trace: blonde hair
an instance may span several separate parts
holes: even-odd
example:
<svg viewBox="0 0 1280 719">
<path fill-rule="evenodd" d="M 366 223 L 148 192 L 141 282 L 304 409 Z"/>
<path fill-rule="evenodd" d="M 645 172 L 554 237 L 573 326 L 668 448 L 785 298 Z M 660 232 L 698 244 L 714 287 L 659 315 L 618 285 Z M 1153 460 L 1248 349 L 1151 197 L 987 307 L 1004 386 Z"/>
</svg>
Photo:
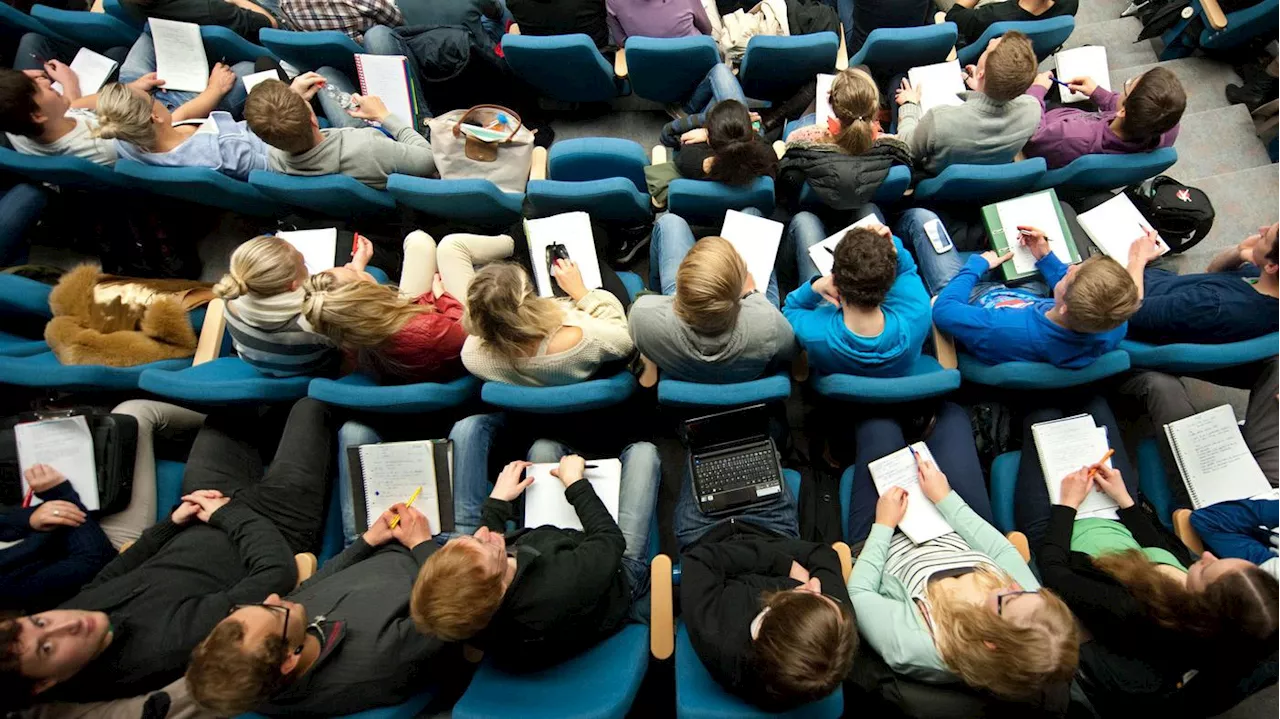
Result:
<svg viewBox="0 0 1280 719">
<path fill-rule="evenodd" d="M 229 300 L 248 294 L 267 297 L 291 291 L 291 285 L 299 276 L 298 260 L 292 245 L 282 239 L 272 235 L 260 235 L 240 245 L 232 254 L 228 273 L 212 289 L 218 297 Z"/>
<path fill-rule="evenodd" d="M 1066 322 L 1071 329 L 1085 333 L 1105 332 L 1114 329 L 1129 319 L 1142 306 L 1136 285 L 1123 266 L 1110 257 L 1099 255 L 1090 258 L 1080 265 L 1064 294 L 1064 302 L 1067 308 Z"/>
<path fill-rule="evenodd" d="M 840 122 L 841 126 L 839 133 L 834 136 L 835 143 L 847 154 L 858 155 L 871 148 L 874 138 L 873 124 L 879 109 L 879 92 L 874 80 L 863 70 L 848 68 L 838 74 L 832 84 L 830 95 L 830 102 L 833 113 Z"/>
<path fill-rule="evenodd" d="M 1006 620 L 984 607 L 952 596 L 942 583 L 928 586 L 927 593 L 930 604 L 936 646 L 945 663 L 968 685 L 985 690 L 1005 699 L 1022 700 L 1036 697 L 1050 684 L 1070 682 L 1078 663 L 1080 636 L 1072 613 L 1063 601 L 1047 589 L 1040 588 L 1041 607 L 1022 624 Z M 994 592 L 1010 584 L 1011 579 L 1002 572 L 983 565 L 974 571 L 979 572 L 978 583 L 984 593 Z"/>
<path fill-rule="evenodd" d="M 679 318 L 700 334 L 718 335 L 734 327 L 739 313 L 742 291 L 748 275 L 745 261 L 728 241 L 720 236 L 705 237 L 693 245 L 679 266 L 676 278 L 676 291 L 673 308 Z"/>
<path fill-rule="evenodd" d="M 417 304 L 411 299 L 401 297 L 395 288 L 362 281 L 341 283 L 337 276 L 329 272 L 320 272 L 307 279 L 303 285 L 305 295 L 302 306 L 303 315 L 316 331 L 324 334 L 339 346 L 357 349 L 374 349 L 401 330 L 416 315 L 434 312 L 433 306 Z"/>
<path fill-rule="evenodd" d="M 537 296 L 531 281 L 522 267 L 511 263 L 491 263 L 477 271 L 468 288 L 467 305 L 462 324 L 467 333 L 484 340 L 495 353 L 508 358 L 522 357 L 529 343 L 547 338 L 563 325 L 564 313 L 560 304 L 554 300 Z"/>
<path fill-rule="evenodd" d="M 155 129 L 152 122 L 153 100 L 120 83 L 110 83 L 99 91 L 95 113 L 98 119 L 98 128 L 93 132 L 95 136 L 104 139 L 116 139 L 129 143 L 147 151 L 154 151 L 156 139 Z"/>
</svg>

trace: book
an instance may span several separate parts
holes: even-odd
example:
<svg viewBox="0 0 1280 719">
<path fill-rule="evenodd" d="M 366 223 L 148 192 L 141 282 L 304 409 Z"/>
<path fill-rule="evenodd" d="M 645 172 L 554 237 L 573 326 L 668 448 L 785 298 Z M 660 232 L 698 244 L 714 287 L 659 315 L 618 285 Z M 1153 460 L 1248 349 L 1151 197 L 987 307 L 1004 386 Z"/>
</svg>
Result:
<svg viewBox="0 0 1280 719">
<path fill-rule="evenodd" d="M 834 116 L 831 106 L 830 97 L 832 86 L 836 76 L 832 74 L 820 74 L 816 74 L 816 95 L 815 102 L 816 124 L 825 131 L 828 124 L 828 119 Z"/>
<path fill-rule="evenodd" d="M 1032 425 L 1032 434 L 1051 502 L 1057 504 L 1060 498 L 1062 481 L 1069 474 L 1096 463 L 1107 453 L 1109 446 L 1106 428 L 1097 426 L 1093 417 L 1087 413 Z M 1118 504 L 1102 491 L 1094 488 L 1077 509 L 1077 518 L 1094 517 L 1118 519 Z M 1111 463 L 1109 459 L 1104 464 L 1110 468 Z"/>
<path fill-rule="evenodd" d="M 967 91 L 964 81 L 964 74 L 958 60 L 910 68 L 908 72 L 908 79 L 913 87 L 919 87 L 921 94 L 921 115 L 938 106 L 963 104 L 963 100 L 957 95 Z"/>
<path fill-rule="evenodd" d="M 288 242 L 303 255 L 308 274 L 314 274 L 336 267 L 335 261 L 337 238 L 337 227 L 307 230 L 283 231 L 276 232 L 276 236 Z"/>
<path fill-rule="evenodd" d="M 745 262 L 756 287 L 762 292 L 768 287 L 773 271 L 784 227 L 781 223 L 734 210 L 728 210 L 719 235 L 731 243 Z"/>
<path fill-rule="evenodd" d="M 879 223 L 878 219 L 874 214 L 870 214 L 809 248 L 808 252 L 812 260 L 823 276 L 828 276 L 832 273 L 834 264 L 834 252 L 836 247 L 848 232 L 853 229 Z"/>
<path fill-rule="evenodd" d="M 150 18 L 149 23 L 155 50 L 157 77 L 164 81 L 164 89 L 194 92 L 203 92 L 207 87 L 210 69 L 198 24 Z"/>
<path fill-rule="evenodd" d="M 352 495 L 357 530 L 362 533 L 385 511 L 396 503 L 407 502 L 420 486 L 422 490 L 413 506 L 424 514 L 429 521 L 433 535 L 454 530 L 452 483 L 453 451 L 452 442 L 448 440 L 420 440 L 414 441 L 367 444 L 348 448 Z"/>
<path fill-rule="evenodd" d="M 551 475 L 551 470 L 558 468 L 558 463 L 535 463 L 526 470 L 526 476 L 535 479 L 524 491 L 524 527 L 529 528 L 550 525 L 565 529 L 584 530 L 575 510 L 565 496 L 565 488 L 561 480 Z M 589 482 L 616 523 L 618 519 L 621 478 L 621 461 L 616 459 L 589 460 L 594 467 L 585 470 L 584 479 Z"/>
<path fill-rule="evenodd" d="M 1127 265 L 1129 250 L 1133 243 L 1142 238 L 1151 227 L 1126 194 L 1120 193 L 1090 210 L 1077 215 L 1078 222 L 1093 242 L 1102 252 L 1123 265 Z M 1166 242 L 1158 236 L 1157 243 L 1160 256 L 1171 250 Z"/>
<path fill-rule="evenodd" d="M 1064 83 L 1078 77 L 1088 77 L 1107 90 L 1111 90 L 1108 61 L 1105 47 L 1100 45 L 1091 45 L 1060 51 L 1056 56 L 1057 67 L 1055 76 Z M 1077 103 L 1089 99 L 1086 95 L 1072 91 L 1061 85 L 1057 85 L 1062 103 Z"/>
<path fill-rule="evenodd" d="M 919 544 L 952 532 L 953 528 L 941 514 L 932 501 L 925 496 L 919 482 L 918 461 L 935 461 L 927 446 L 922 442 L 917 442 L 909 447 L 905 447 L 891 454 L 869 463 L 868 468 L 878 493 L 882 495 L 893 487 L 900 487 L 907 491 L 908 499 L 906 512 L 898 527 L 912 542 Z"/>
<path fill-rule="evenodd" d="M 1226 501 L 1269 495 L 1273 489 L 1249 449 L 1241 433 L 1231 405 L 1224 405 L 1163 426 L 1179 471 L 1195 509 Z"/>
<path fill-rule="evenodd" d="M 1017 229 L 1019 225 L 1036 227 L 1046 234 L 1052 251 L 1066 264 L 1078 263 L 1080 258 L 1054 189 L 1049 189 L 985 206 L 982 210 L 983 221 L 993 250 L 1000 255 L 1012 250 L 1014 257 L 1000 266 L 1004 280 L 1009 281 L 1030 277 L 1037 273 L 1034 256 L 1021 243 Z"/>
<path fill-rule="evenodd" d="M 245 87 L 246 93 L 251 92 L 258 85 L 267 80 L 279 79 L 279 74 L 275 69 L 253 73 L 243 77 L 242 81 Z"/>
<path fill-rule="evenodd" d="M 355 54 L 355 62 L 362 95 L 370 95 L 379 97 L 391 113 L 411 126 L 416 128 L 417 115 L 415 111 L 413 96 L 410 87 L 410 76 L 406 57 L 397 55 Z"/>
<path fill-rule="evenodd" d="M 578 264 L 585 287 L 589 290 L 599 288 L 603 285 L 589 215 L 585 212 L 579 211 L 556 215 L 549 217 L 524 221 L 526 239 L 529 248 L 535 283 L 541 297 L 566 296 L 551 276 L 552 259 L 564 254 Z"/>
<path fill-rule="evenodd" d="M 21 481 L 21 494 L 25 498 L 29 489 L 25 476 L 25 471 L 38 464 L 50 465 L 63 475 L 76 491 L 84 507 L 91 512 L 100 509 L 100 499 L 92 433 L 84 416 L 67 417 L 22 423 L 13 426 L 20 473 L 25 477 Z M 42 500 L 32 495 L 31 506 L 39 504 Z"/>
<path fill-rule="evenodd" d="M 69 66 L 78 78 L 81 94 L 85 96 L 97 93 L 118 67 L 118 63 L 110 58 L 83 47 L 78 50 Z M 52 86 L 55 91 L 61 94 L 63 90 L 61 83 L 54 82 Z"/>
</svg>

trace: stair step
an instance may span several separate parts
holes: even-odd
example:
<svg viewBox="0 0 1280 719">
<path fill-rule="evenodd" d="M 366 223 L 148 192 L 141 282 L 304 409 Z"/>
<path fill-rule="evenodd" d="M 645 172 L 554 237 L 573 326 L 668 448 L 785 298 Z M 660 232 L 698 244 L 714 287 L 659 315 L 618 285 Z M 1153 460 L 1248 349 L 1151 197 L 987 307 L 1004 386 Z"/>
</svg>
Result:
<svg viewBox="0 0 1280 719">
<path fill-rule="evenodd" d="M 1087 0 L 1081 3 L 1075 16 L 1077 32 L 1083 27 L 1120 18 L 1121 13 L 1129 6 L 1129 0 Z"/>
<path fill-rule="evenodd" d="M 1120 67 L 1110 61 L 1111 72 L 1110 76 L 1113 90 L 1120 91 L 1126 80 L 1159 65 L 1168 69 L 1178 77 L 1187 94 L 1186 115 L 1229 106 L 1224 91 L 1226 84 L 1242 82 L 1228 64 L 1201 57 L 1189 57 L 1174 60 L 1131 67 Z M 1107 47 L 1110 60 L 1111 48 Z"/>
<path fill-rule="evenodd" d="M 1065 50 L 1088 45 L 1103 46 L 1107 49 L 1108 64 L 1113 72 L 1117 69 L 1156 63 L 1159 59 L 1149 41 L 1134 42 L 1141 32 L 1142 24 L 1137 18 L 1117 18 L 1082 27 L 1078 26 L 1064 45 Z"/>
<path fill-rule="evenodd" d="M 1200 179 L 1272 164 L 1262 142 L 1257 138 L 1254 124 L 1246 106 L 1233 105 L 1228 107 L 1183 116 L 1178 137 L 1174 146 L 1180 158 L 1167 173 L 1187 184 L 1193 184 Z M 1274 197 L 1270 204 L 1274 212 L 1275 202 Z"/>
<path fill-rule="evenodd" d="M 1276 199 L 1280 191 L 1280 164 L 1266 165 L 1198 179 L 1192 184 L 1205 192 L 1214 206 L 1215 220 L 1209 235 L 1197 246 L 1176 260 L 1180 273 L 1203 271 L 1210 259 L 1222 249 L 1234 245 L 1257 231 L 1261 227 L 1276 222 Z"/>
</svg>

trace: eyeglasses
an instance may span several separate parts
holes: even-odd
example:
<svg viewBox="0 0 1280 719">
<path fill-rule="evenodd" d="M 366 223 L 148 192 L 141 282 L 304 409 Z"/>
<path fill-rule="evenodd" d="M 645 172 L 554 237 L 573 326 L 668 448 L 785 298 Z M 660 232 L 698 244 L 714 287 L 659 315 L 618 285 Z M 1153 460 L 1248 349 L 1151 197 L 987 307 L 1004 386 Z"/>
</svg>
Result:
<svg viewBox="0 0 1280 719">
<path fill-rule="evenodd" d="M 998 616 L 1002 616 L 1004 606 L 1010 599 L 1015 597 L 1030 594 L 1038 594 L 1038 590 L 1020 590 L 1007 592 L 997 595 L 997 612 Z"/>
<path fill-rule="evenodd" d="M 1139 76 L 1135 76 L 1126 80 L 1123 86 L 1123 92 L 1126 96 L 1131 92 L 1132 88 L 1136 83 Z"/>
<path fill-rule="evenodd" d="M 264 608 L 277 613 L 283 613 L 284 619 L 282 631 L 282 639 L 285 645 L 289 647 L 288 632 L 290 609 L 286 606 L 261 603 L 249 603 L 247 604 L 239 604 L 233 605 L 228 613 L 228 617 L 243 608 L 256 607 Z"/>
</svg>

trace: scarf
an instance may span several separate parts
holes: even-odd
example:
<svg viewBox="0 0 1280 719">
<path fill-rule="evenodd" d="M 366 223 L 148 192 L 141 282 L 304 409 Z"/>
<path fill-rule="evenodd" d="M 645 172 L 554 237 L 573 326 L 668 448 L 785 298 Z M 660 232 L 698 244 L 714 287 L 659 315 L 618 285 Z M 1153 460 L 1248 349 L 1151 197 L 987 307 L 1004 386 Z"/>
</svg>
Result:
<svg viewBox="0 0 1280 719">
<path fill-rule="evenodd" d="M 297 289 L 271 296 L 261 296 L 248 294 L 235 298 L 229 302 L 240 319 L 253 326 L 262 328 L 282 325 L 297 317 L 307 331 L 311 331 L 310 325 L 300 316 L 305 293 L 301 287 Z"/>
</svg>

